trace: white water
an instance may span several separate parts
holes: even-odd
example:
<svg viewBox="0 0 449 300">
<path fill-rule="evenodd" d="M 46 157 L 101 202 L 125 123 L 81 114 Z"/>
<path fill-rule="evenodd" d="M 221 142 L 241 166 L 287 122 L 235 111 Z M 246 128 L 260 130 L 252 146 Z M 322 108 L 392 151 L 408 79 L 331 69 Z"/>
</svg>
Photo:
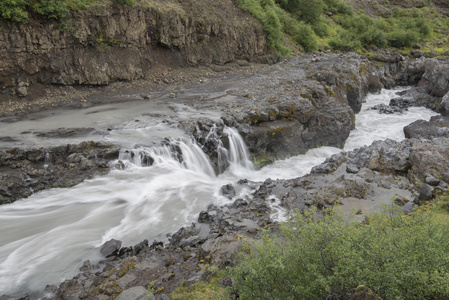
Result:
<svg viewBox="0 0 449 300">
<path fill-rule="evenodd" d="M 309 150 L 307 154 L 276 162 L 257 171 L 250 162 L 242 139 L 232 128 L 226 128 L 225 132 L 230 136 L 229 149 L 219 149 L 221 160 L 230 162 L 228 169 L 220 175 L 215 175 L 208 159 L 197 145 L 185 139 L 171 142 L 183 153 L 183 163 L 175 159 L 170 148 L 141 147 L 133 151 L 134 157 L 127 153 L 121 153 L 121 159 L 128 159 L 125 170 L 113 170 L 108 175 L 90 180 L 69 189 L 56 189 L 39 192 L 28 198 L 9 205 L 0 206 L 0 227 L 2 231 L 0 238 L 0 294 L 21 294 L 35 290 L 42 290 L 48 282 L 55 284 L 76 274 L 84 259 L 99 260 L 98 247 L 111 238 L 122 240 L 124 245 L 132 245 L 144 239 L 164 239 L 166 235 L 195 220 L 199 212 L 210 203 L 224 204 L 231 201 L 217 194 L 221 186 L 245 178 L 255 181 L 262 181 L 268 178 L 293 178 L 307 174 L 313 166 L 341 150 L 336 148 L 326 147 Z M 383 115 L 365 108 L 381 103 L 388 103 L 395 91 L 385 90 L 379 95 L 367 96 L 367 103 L 357 117 L 357 129 L 353 131 L 345 146 L 345 150 L 371 143 L 373 140 L 389 138 L 399 140 L 403 138 L 402 127 L 418 119 L 429 119 L 434 113 L 425 109 L 413 109 L 401 115 Z M 141 166 L 141 155 L 151 156 L 155 163 L 149 167 Z M 247 190 L 242 190 L 239 196 L 251 193 Z M 150 140 L 144 142 L 151 145 Z"/>
</svg>

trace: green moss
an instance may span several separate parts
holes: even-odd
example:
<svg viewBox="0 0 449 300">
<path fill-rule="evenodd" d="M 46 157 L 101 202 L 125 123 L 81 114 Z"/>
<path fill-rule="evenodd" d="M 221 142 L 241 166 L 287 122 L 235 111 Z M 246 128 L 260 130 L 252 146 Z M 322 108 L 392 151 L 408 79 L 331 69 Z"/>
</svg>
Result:
<svg viewBox="0 0 449 300">
<path fill-rule="evenodd" d="M 170 294 L 170 299 L 174 300 L 178 300 L 185 299 L 183 300 L 206 299 L 214 299 L 218 300 L 223 299 L 232 299 L 230 293 L 229 289 L 218 285 L 213 282 L 218 280 L 216 279 L 209 282 L 199 282 L 192 285 L 188 287 L 182 285 Z"/>
</svg>

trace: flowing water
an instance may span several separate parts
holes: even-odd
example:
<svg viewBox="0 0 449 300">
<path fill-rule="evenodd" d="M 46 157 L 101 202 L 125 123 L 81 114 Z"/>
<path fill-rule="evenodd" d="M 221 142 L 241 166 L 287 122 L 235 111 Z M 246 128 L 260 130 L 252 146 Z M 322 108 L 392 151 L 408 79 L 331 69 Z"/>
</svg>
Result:
<svg viewBox="0 0 449 300">
<path fill-rule="evenodd" d="M 132 136 L 125 144 L 130 148 L 119 155 L 127 167 L 123 170 L 113 170 L 107 175 L 89 180 L 69 189 L 55 189 L 43 191 L 9 205 L 0 206 L 0 294 L 23 294 L 27 292 L 42 290 L 46 284 L 56 284 L 75 275 L 85 259 L 89 259 L 94 262 L 100 259 L 98 247 L 111 238 L 122 240 L 125 247 L 144 240 L 166 240 L 166 235 L 196 220 L 198 213 L 210 203 L 223 204 L 233 201 L 219 195 L 219 188 L 225 184 L 234 183 L 243 178 L 260 182 L 268 178 L 294 178 L 307 174 L 313 166 L 319 164 L 332 154 L 338 153 L 341 149 L 326 147 L 309 150 L 306 154 L 278 161 L 257 171 L 251 163 L 244 143 L 237 131 L 231 128 L 224 128 L 229 137 L 229 149 L 219 145 L 219 161 L 227 162 L 228 168 L 216 176 L 208 158 L 199 146 L 169 125 L 159 125 L 161 120 L 156 117 L 135 115 L 127 110 L 121 117 L 124 121 L 118 130 L 105 137 L 116 141 L 123 137 Z M 402 127 L 418 119 L 427 119 L 436 114 L 424 108 L 411 108 L 407 113 L 391 115 L 379 114 L 368 107 L 381 103 L 388 103 L 397 90 L 383 90 L 381 94 L 367 96 L 367 102 L 357 116 L 356 127 L 346 143 L 345 151 L 370 143 L 375 140 L 390 138 L 397 140 L 403 139 Z M 165 147 L 151 146 L 154 139 L 169 133 L 176 137 Z M 103 122 L 102 128 L 115 125 L 106 120 L 98 120 L 98 114 L 95 122 Z M 238 190 L 239 197 L 252 195 L 250 190 Z M 173 147 L 183 153 L 181 163 L 174 154 Z M 151 166 L 146 166 L 146 157 L 151 157 L 154 161 Z M 50 120 L 55 128 L 59 126 L 52 116 Z M 209 138 L 214 138 L 215 133 L 212 129 Z M 37 122 L 47 122 L 46 117 Z M 19 124 L 21 129 L 29 125 Z"/>
</svg>

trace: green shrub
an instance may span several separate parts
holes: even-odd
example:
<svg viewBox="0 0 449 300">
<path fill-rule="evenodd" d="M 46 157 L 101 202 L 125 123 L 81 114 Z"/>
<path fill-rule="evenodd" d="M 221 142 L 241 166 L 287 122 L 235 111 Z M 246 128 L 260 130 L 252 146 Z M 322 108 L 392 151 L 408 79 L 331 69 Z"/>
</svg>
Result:
<svg viewBox="0 0 449 300">
<path fill-rule="evenodd" d="M 237 0 L 237 2 L 241 8 L 251 13 L 256 19 L 260 21 L 267 36 L 268 45 L 271 49 L 275 50 L 278 56 L 286 56 L 291 51 L 283 45 L 284 31 L 284 24 L 288 24 L 288 30 L 295 31 L 295 20 L 288 17 L 288 14 L 278 7 L 273 0 Z"/>
<path fill-rule="evenodd" d="M 341 13 L 340 14 L 352 15 L 353 13 L 352 8 L 344 2 L 340 0 L 324 0 L 324 6 L 326 10 L 330 11 L 335 14 Z"/>
<path fill-rule="evenodd" d="M 313 24 L 317 23 L 320 19 L 321 14 L 324 8 L 324 4 L 322 0 L 289 0 L 289 5 L 293 12 L 299 15 L 300 19 L 309 24 Z"/>
<path fill-rule="evenodd" d="M 134 4 L 135 2 L 135 0 L 114 0 L 117 2 L 121 4 L 128 5 L 130 6 Z"/>
<path fill-rule="evenodd" d="M 28 1 L 26 0 L 1 0 L 0 3 L 0 16 L 5 19 L 14 21 L 15 22 L 26 22 L 28 18 L 28 13 L 26 9 L 28 5 Z"/>
<path fill-rule="evenodd" d="M 393 47 L 400 48 L 410 47 L 417 43 L 419 39 L 418 40 L 418 36 L 415 32 L 411 31 L 394 31 L 388 35 L 388 44 Z"/>
<path fill-rule="evenodd" d="M 374 45 L 378 47 L 386 47 L 388 43 L 387 36 L 384 31 L 380 30 L 376 28 L 369 28 L 367 31 L 360 36 L 360 40 L 363 46 L 368 47 L 366 46 Z"/>
<path fill-rule="evenodd" d="M 249 299 L 342 299 L 359 285 L 365 285 L 384 299 L 449 299 L 449 231 L 446 224 L 439 223 L 429 212 L 418 212 L 405 217 L 398 207 L 390 207 L 370 220 L 369 224 L 359 223 L 347 220 L 343 215 L 336 213 L 319 218 L 314 210 L 299 215 L 286 225 L 281 226 L 280 233 L 275 236 L 265 233 L 261 241 L 245 249 L 251 254 L 243 254 L 239 263 L 233 268 L 229 268 L 230 276 L 234 278 L 236 292 L 242 300 Z"/>
<path fill-rule="evenodd" d="M 313 23 L 312 28 L 316 35 L 318 35 L 320 37 L 324 37 L 328 35 L 328 30 L 326 24 L 323 22 L 318 22 L 314 24 Z"/>
<path fill-rule="evenodd" d="M 317 50 L 318 49 L 318 45 L 316 36 L 311 26 L 307 24 L 301 23 L 296 34 L 294 38 L 297 43 L 303 47 L 305 52 L 312 52 Z"/>
<path fill-rule="evenodd" d="M 348 31 L 342 30 L 343 31 L 339 32 L 338 36 L 334 38 L 329 41 L 329 45 L 333 50 L 346 51 L 353 51 L 360 48 L 361 44 L 360 40 L 355 36 L 357 35 L 352 34 Z"/>
<path fill-rule="evenodd" d="M 59 19 L 67 15 L 69 12 L 68 4 L 66 0 L 40 0 L 33 6 L 33 10 L 39 14 L 45 16 L 49 18 L 52 18 Z"/>
</svg>

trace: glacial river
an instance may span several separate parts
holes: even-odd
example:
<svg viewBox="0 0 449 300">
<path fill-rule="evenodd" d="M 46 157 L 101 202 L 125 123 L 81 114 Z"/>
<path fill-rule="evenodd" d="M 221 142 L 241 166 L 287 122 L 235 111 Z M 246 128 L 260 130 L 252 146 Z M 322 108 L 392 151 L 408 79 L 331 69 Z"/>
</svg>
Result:
<svg viewBox="0 0 449 300">
<path fill-rule="evenodd" d="M 220 149 L 223 159 L 229 160 L 230 166 L 221 174 L 215 174 L 209 160 L 199 147 L 172 124 L 161 122 L 159 115 L 172 113 L 164 104 L 153 106 L 151 115 L 142 115 L 143 107 L 126 103 L 80 110 L 65 111 L 3 126 L 0 130 L 18 138 L 3 147 L 36 145 L 43 141 L 22 133 L 45 123 L 45 130 L 71 126 L 64 123 L 67 119 L 83 118 L 83 126 L 96 128 L 98 132 L 107 131 L 107 135 L 96 134 L 97 138 L 116 143 L 136 153 L 133 158 L 123 151 L 120 158 L 126 165 L 125 170 L 114 170 L 104 176 L 92 179 L 68 189 L 53 189 L 40 192 L 12 204 L 0 206 L 0 294 L 19 295 L 43 290 L 46 284 L 56 284 L 77 274 L 80 266 L 87 258 L 92 262 L 100 260 L 99 247 L 111 238 L 122 240 L 124 246 L 133 245 L 143 240 L 166 240 L 166 235 L 196 220 L 200 211 L 210 203 L 223 204 L 231 201 L 219 195 L 220 187 L 243 178 L 254 181 L 263 181 L 267 178 L 294 178 L 307 174 L 313 167 L 342 149 L 323 147 L 310 150 L 305 154 L 278 161 L 259 170 L 255 169 L 249 160 L 244 141 L 233 128 L 226 128 L 229 138 L 229 149 Z M 377 104 L 388 104 L 398 90 L 383 90 L 380 94 L 369 95 L 356 119 L 356 129 L 352 131 L 343 150 L 349 150 L 386 138 L 400 140 L 404 138 L 403 127 L 418 119 L 428 120 L 436 113 L 423 108 L 411 108 L 402 114 L 386 115 L 369 108 Z M 184 162 L 178 162 L 167 148 L 155 146 L 163 137 L 171 137 L 182 151 Z M 137 153 L 145 153 L 153 157 L 155 163 L 151 166 L 142 166 Z M 251 197 L 251 190 L 239 190 L 239 197 Z M 44 143 L 56 143 L 79 142 L 75 139 L 48 141 Z"/>
</svg>

